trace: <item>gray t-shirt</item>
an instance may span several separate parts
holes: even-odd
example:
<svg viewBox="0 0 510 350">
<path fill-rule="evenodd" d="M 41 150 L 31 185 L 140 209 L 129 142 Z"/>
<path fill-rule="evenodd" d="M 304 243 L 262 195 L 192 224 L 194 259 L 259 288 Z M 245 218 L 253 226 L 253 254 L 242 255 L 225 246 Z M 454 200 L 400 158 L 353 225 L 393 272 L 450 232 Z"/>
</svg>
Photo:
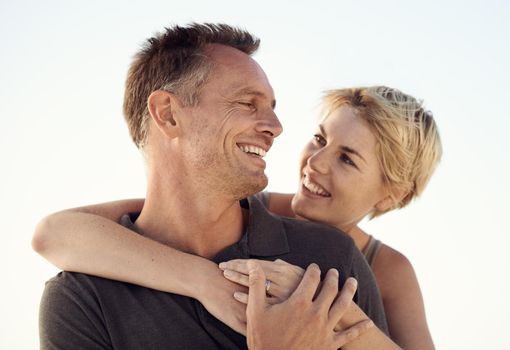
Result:
<svg viewBox="0 0 510 350">
<path fill-rule="evenodd" d="M 134 285 L 79 273 L 62 272 L 47 282 L 40 306 L 40 342 L 43 349 L 246 349 L 246 338 L 235 332 L 208 313 L 199 302 L 191 298 Z M 268 212 L 257 198 L 251 197 L 240 204 L 249 208 L 249 223 L 240 241 L 219 252 L 213 259 L 216 263 L 239 258 L 255 258 L 267 260 L 281 259 L 304 268 L 315 261 L 324 273 L 330 268 L 337 268 L 341 273 L 341 286 L 349 275 L 357 278 L 359 285 L 355 300 L 380 329 L 388 333 L 381 300 L 374 278 L 365 260 L 349 237 L 332 227 L 275 216 Z"/>
</svg>

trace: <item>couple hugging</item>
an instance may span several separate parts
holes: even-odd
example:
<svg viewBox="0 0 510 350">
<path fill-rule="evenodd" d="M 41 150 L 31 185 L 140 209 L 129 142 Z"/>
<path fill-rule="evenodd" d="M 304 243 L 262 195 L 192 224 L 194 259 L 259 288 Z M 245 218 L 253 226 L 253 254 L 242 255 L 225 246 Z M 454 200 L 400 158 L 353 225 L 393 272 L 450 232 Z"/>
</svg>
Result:
<svg viewBox="0 0 510 350">
<path fill-rule="evenodd" d="M 257 49 L 260 41 L 248 32 L 223 24 L 193 24 L 186 26 L 173 26 L 148 39 L 130 66 L 125 86 L 124 113 L 131 137 L 144 156 L 148 177 L 146 199 L 118 201 L 65 210 L 44 218 L 37 227 L 32 241 L 35 250 L 64 271 L 47 282 L 40 306 L 40 343 L 42 349 L 239 349 L 434 349 L 428 330 L 421 293 L 413 268 L 405 256 L 360 229 L 357 224 L 366 216 L 375 217 L 406 205 L 423 191 L 441 157 L 441 144 L 434 119 L 418 100 L 398 90 L 382 86 L 337 89 L 324 93 L 322 118 L 301 153 L 296 194 L 262 192 L 267 182 L 264 157 L 283 128 L 275 113 L 275 94 L 263 70 L 251 56 Z"/>
</svg>

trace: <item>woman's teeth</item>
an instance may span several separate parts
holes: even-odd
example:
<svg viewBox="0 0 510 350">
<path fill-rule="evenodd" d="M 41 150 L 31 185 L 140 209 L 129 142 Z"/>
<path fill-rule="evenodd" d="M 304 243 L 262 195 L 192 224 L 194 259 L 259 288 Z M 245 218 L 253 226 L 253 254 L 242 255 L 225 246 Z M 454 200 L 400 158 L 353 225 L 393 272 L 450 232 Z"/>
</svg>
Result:
<svg viewBox="0 0 510 350">
<path fill-rule="evenodd" d="M 326 197 L 330 197 L 331 195 L 321 187 L 318 185 L 312 182 L 311 182 L 309 178 L 305 176 L 303 180 L 303 184 L 306 189 L 315 194 Z"/>
</svg>

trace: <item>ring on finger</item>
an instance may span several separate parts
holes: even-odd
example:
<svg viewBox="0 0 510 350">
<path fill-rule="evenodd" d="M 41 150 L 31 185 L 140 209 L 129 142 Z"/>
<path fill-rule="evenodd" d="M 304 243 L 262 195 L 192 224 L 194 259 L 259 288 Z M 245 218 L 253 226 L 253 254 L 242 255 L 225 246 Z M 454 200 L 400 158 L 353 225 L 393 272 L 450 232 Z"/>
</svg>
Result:
<svg viewBox="0 0 510 350">
<path fill-rule="evenodd" d="M 271 286 L 271 281 L 266 279 L 265 283 L 265 287 L 266 293 L 269 293 L 269 290 Z"/>
</svg>

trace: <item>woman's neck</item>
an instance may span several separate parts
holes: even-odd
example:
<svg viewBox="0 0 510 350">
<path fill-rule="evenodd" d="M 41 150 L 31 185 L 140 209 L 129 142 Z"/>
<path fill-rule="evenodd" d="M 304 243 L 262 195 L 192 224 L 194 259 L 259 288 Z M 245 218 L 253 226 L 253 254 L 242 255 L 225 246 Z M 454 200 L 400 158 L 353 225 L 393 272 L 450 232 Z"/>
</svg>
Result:
<svg viewBox="0 0 510 350">
<path fill-rule="evenodd" d="M 345 232 L 354 240 L 354 241 L 357 248 L 361 251 L 365 248 L 369 241 L 370 237 L 370 235 L 365 232 L 358 227 L 359 226 L 354 226 L 353 228 Z"/>
</svg>

